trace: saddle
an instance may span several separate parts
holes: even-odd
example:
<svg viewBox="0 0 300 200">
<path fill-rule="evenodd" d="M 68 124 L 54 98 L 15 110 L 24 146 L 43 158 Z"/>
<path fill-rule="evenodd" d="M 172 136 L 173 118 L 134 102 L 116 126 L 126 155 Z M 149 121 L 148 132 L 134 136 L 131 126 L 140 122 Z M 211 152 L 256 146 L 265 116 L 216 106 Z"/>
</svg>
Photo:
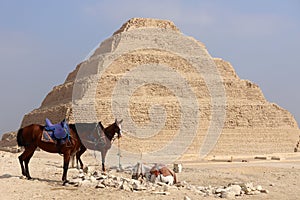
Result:
<svg viewBox="0 0 300 200">
<path fill-rule="evenodd" d="M 66 121 L 66 120 L 61 121 L 61 122 L 56 124 L 52 124 L 50 120 L 47 117 L 45 121 L 46 122 L 44 130 L 43 129 L 42 141 L 47 142 L 56 143 L 57 141 L 61 141 L 65 142 L 67 139 L 69 140 L 70 133 L 68 125 Z"/>
</svg>

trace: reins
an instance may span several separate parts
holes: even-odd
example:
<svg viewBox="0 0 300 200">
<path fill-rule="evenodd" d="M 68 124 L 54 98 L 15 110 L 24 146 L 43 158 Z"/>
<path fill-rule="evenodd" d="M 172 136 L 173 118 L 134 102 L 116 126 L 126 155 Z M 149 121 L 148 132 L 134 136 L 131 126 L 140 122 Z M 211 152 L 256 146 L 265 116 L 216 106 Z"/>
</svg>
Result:
<svg viewBox="0 0 300 200">
<path fill-rule="evenodd" d="M 120 140 L 118 137 L 118 152 L 117 156 L 118 154 L 119 164 L 119 169 L 122 170 L 121 161 L 121 155 L 120 144 Z"/>
</svg>

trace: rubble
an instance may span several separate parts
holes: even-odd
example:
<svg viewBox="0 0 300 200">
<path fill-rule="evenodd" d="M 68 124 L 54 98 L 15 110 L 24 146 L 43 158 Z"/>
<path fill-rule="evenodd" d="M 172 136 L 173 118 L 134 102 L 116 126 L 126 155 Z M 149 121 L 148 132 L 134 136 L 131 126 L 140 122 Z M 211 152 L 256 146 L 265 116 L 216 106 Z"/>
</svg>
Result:
<svg viewBox="0 0 300 200">
<path fill-rule="evenodd" d="M 134 179 L 123 177 L 124 174 L 116 175 L 110 173 L 106 174 L 101 174 L 101 172 L 97 171 L 90 172 L 90 171 L 83 172 L 83 170 L 79 170 L 77 175 L 73 177 L 70 181 L 69 186 L 80 187 L 93 187 L 97 189 L 115 188 L 121 190 L 129 192 L 148 192 L 152 194 L 159 195 L 168 195 L 175 191 L 179 190 L 183 192 L 189 191 L 204 197 L 209 196 L 218 198 L 222 198 L 233 199 L 236 197 L 246 195 L 258 195 L 263 193 L 268 195 L 269 191 L 265 189 L 260 185 L 255 186 L 252 182 L 246 183 L 231 183 L 226 186 L 199 186 L 190 184 L 185 181 L 181 181 L 171 186 L 161 182 L 153 183 L 145 178 Z M 187 195 L 185 199 L 190 199 Z"/>
<path fill-rule="evenodd" d="M 0 141 L 0 151 L 4 151 L 14 153 L 18 153 L 22 151 L 21 147 L 18 147 L 16 139 L 17 132 L 10 132 L 2 135 L 2 137 Z"/>
</svg>

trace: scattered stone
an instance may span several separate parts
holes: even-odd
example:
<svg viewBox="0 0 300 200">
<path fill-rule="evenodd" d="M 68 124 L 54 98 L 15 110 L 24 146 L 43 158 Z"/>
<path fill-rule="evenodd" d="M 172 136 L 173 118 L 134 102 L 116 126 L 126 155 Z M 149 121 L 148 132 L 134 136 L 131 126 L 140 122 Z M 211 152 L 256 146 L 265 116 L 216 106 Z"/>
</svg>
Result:
<svg viewBox="0 0 300 200">
<path fill-rule="evenodd" d="M 261 191 L 262 190 L 262 186 L 261 185 L 257 185 L 256 188 L 256 190 Z"/>
<path fill-rule="evenodd" d="M 176 173 L 181 173 L 182 171 L 182 164 L 178 163 L 174 163 L 173 171 Z"/>
<path fill-rule="evenodd" d="M 241 186 L 237 185 L 232 185 L 228 187 L 227 190 L 229 190 L 229 191 L 234 193 L 236 197 L 237 196 L 240 196 L 241 194 L 241 190 L 242 190 Z"/>
<path fill-rule="evenodd" d="M 267 157 L 265 156 L 257 156 L 253 158 L 256 159 L 267 160 Z"/>
<path fill-rule="evenodd" d="M 218 194 L 219 193 L 225 192 L 227 190 L 223 188 L 217 188 L 214 193 Z M 202 190 L 203 192 L 203 189 Z"/>
<path fill-rule="evenodd" d="M 254 186 L 253 187 L 253 183 L 249 182 L 251 183 L 246 183 L 245 182 L 244 187 L 251 191 L 255 191 L 256 190 Z"/>
<path fill-rule="evenodd" d="M 81 173 L 77 176 L 80 178 L 84 178 L 85 177 L 84 173 Z"/>
<path fill-rule="evenodd" d="M 183 187 L 187 186 L 187 185 L 186 181 L 180 181 L 182 182 L 178 182 L 174 185 L 178 187 Z"/>
<path fill-rule="evenodd" d="M 104 187 L 106 186 L 101 183 L 98 184 L 98 186 L 97 184 L 95 188 L 106 188 Z"/>
<path fill-rule="evenodd" d="M 99 172 L 95 171 L 91 174 L 96 177 L 97 175 L 98 177 L 98 173 Z"/>
<path fill-rule="evenodd" d="M 245 194 L 250 195 L 252 194 L 252 190 L 249 188 L 245 188 L 244 190 Z"/>
<path fill-rule="evenodd" d="M 251 182 L 247 183 L 243 183 L 239 182 L 231 183 L 226 186 L 222 186 L 214 187 L 209 185 L 207 187 L 190 184 L 185 181 L 179 182 L 171 186 L 161 182 L 153 183 L 149 180 L 145 178 L 141 178 L 137 180 L 129 178 L 125 178 L 111 174 L 104 175 L 99 172 L 95 171 L 92 173 L 88 172 L 88 170 L 79 170 L 78 175 L 73 177 L 70 181 L 69 187 L 91 187 L 103 189 L 108 188 L 118 188 L 118 189 L 130 192 L 138 192 L 143 191 L 153 193 L 151 194 L 169 195 L 171 190 L 181 190 L 185 192 L 193 193 L 204 197 L 213 196 L 218 198 L 222 198 L 233 199 L 236 197 L 244 195 L 257 195 L 261 193 L 269 194 L 269 191 L 264 189 L 261 185 L 254 186 Z M 187 195 L 184 199 L 190 199 Z"/>
<path fill-rule="evenodd" d="M 120 189 L 127 191 L 133 191 L 133 189 L 132 185 L 127 182 L 128 181 L 123 181 L 123 182 L 120 187 Z"/>
<path fill-rule="evenodd" d="M 87 187 L 96 186 L 94 185 L 93 185 L 91 181 L 87 180 L 83 180 L 81 183 L 81 186 Z"/>
<path fill-rule="evenodd" d="M 221 198 L 234 199 L 235 197 L 235 193 L 231 191 L 226 191 L 221 193 Z"/>
<path fill-rule="evenodd" d="M 244 193 L 247 195 L 254 195 L 254 191 L 250 191 L 248 192 Z"/>
<path fill-rule="evenodd" d="M 191 198 L 187 196 L 184 196 L 184 200 L 191 200 Z"/>
<path fill-rule="evenodd" d="M 155 183 L 160 186 L 165 186 L 167 184 L 165 183 L 159 182 Z"/>
<path fill-rule="evenodd" d="M 121 177 L 117 176 L 116 176 L 112 178 L 114 179 L 112 180 L 114 180 L 118 182 L 122 181 L 121 180 Z"/>
<path fill-rule="evenodd" d="M 283 160 L 281 158 L 276 156 L 273 156 L 272 155 L 271 160 Z"/>
<path fill-rule="evenodd" d="M 89 180 L 92 182 L 96 182 L 97 181 L 96 177 L 92 176 L 91 175 Z"/>
<path fill-rule="evenodd" d="M 152 194 L 156 194 L 165 195 L 169 195 L 171 193 L 167 192 L 152 192 Z"/>
<path fill-rule="evenodd" d="M 102 173 L 99 177 L 98 175 L 96 179 L 99 180 L 106 179 L 108 177 L 106 175 L 102 175 Z"/>
<path fill-rule="evenodd" d="M 263 189 L 259 191 L 262 193 L 268 194 L 270 192 L 266 189 Z"/>
<path fill-rule="evenodd" d="M 261 193 L 260 191 L 256 190 L 251 192 L 255 193 L 253 194 L 256 195 L 257 195 Z"/>
<path fill-rule="evenodd" d="M 137 182 L 136 182 L 132 185 L 133 187 L 133 189 L 139 191 L 148 189 L 146 187 L 142 185 Z"/>
</svg>

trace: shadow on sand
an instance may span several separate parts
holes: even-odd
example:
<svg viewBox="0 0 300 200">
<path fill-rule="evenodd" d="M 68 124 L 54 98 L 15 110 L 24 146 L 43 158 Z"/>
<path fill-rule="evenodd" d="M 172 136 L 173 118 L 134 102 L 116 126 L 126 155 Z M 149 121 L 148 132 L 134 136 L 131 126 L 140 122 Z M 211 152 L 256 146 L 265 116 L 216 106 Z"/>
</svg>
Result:
<svg viewBox="0 0 300 200">
<path fill-rule="evenodd" d="M 54 180 L 42 178 L 33 178 L 27 181 L 36 181 L 45 182 L 52 185 L 54 184 L 57 185 L 62 185 L 62 181 L 58 180 Z M 8 174 L 2 174 L 0 177 L 0 179 L 16 178 L 27 180 L 26 179 L 24 176 L 19 176 Z"/>
</svg>

